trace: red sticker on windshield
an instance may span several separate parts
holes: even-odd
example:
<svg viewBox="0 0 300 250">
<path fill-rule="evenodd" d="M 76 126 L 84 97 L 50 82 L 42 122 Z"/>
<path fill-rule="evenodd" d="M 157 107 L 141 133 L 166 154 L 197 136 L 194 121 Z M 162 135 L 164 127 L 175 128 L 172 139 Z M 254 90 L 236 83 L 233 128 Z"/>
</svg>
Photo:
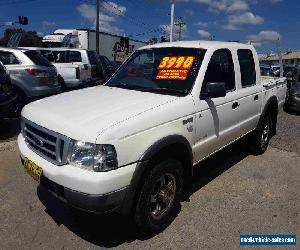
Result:
<svg viewBox="0 0 300 250">
<path fill-rule="evenodd" d="M 185 80 L 194 62 L 195 58 L 196 57 L 190 56 L 174 56 L 172 57 L 164 57 L 162 58 L 158 67 L 158 74 L 156 78 L 158 80 L 168 80 L 166 79 L 175 80 Z"/>
</svg>

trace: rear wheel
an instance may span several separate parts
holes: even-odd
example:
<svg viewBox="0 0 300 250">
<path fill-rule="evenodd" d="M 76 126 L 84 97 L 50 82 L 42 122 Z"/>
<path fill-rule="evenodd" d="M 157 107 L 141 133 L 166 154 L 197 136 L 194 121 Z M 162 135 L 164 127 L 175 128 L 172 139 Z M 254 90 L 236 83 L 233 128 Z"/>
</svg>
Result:
<svg viewBox="0 0 300 250">
<path fill-rule="evenodd" d="M 63 92 L 67 91 L 67 87 L 62 77 L 59 75 L 58 78 L 58 83 L 60 84 L 61 88 L 61 92 Z"/>
<path fill-rule="evenodd" d="M 272 131 L 273 125 L 271 116 L 269 113 L 265 114 L 261 121 L 260 121 L 258 129 L 252 134 L 250 149 L 255 155 L 263 154 L 267 149 L 271 138 Z"/>
<path fill-rule="evenodd" d="M 182 167 L 181 163 L 177 160 L 173 159 L 168 159 L 156 164 L 147 177 L 140 193 L 138 200 L 134 217 L 135 221 L 142 233 L 147 234 L 154 234 L 159 232 L 170 224 L 175 217 L 177 213 L 180 203 L 179 203 L 183 180 Z"/>
<path fill-rule="evenodd" d="M 17 102 L 15 111 L 10 115 L 10 118 L 16 118 L 20 117 L 21 113 L 21 112 L 23 108 L 27 103 L 28 102 L 28 98 L 26 96 L 21 90 L 17 89 L 16 88 L 17 98 Z"/>
</svg>

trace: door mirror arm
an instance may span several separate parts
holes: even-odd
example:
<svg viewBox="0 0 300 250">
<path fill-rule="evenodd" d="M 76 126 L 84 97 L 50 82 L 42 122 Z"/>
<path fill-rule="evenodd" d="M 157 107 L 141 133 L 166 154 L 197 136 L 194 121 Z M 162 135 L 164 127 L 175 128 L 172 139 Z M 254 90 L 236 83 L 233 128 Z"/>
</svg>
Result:
<svg viewBox="0 0 300 250">
<path fill-rule="evenodd" d="M 200 100 L 206 100 L 210 98 L 209 95 L 209 93 L 205 92 L 201 92 L 200 95 Z"/>
</svg>

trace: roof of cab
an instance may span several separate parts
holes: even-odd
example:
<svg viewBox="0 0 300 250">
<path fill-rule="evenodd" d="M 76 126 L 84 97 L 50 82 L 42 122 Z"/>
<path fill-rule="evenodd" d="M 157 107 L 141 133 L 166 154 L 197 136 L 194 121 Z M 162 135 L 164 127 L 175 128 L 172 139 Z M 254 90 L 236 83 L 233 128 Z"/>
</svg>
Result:
<svg viewBox="0 0 300 250">
<path fill-rule="evenodd" d="M 193 48 L 214 49 L 217 48 L 238 48 L 236 47 L 243 49 L 252 49 L 253 45 L 236 42 L 213 41 L 198 40 L 196 41 L 185 41 L 167 42 L 144 46 L 140 48 L 139 49 L 139 50 L 144 49 L 158 48 L 167 47 L 174 47 Z"/>
</svg>

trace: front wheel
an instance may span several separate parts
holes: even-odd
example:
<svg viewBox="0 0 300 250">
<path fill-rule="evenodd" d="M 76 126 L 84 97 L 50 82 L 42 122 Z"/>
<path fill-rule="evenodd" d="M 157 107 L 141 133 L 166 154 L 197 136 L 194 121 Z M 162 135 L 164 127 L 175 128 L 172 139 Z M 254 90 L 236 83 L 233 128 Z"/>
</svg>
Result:
<svg viewBox="0 0 300 250">
<path fill-rule="evenodd" d="M 172 159 L 168 159 L 156 164 L 147 177 L 140 193 L 138 200 L 134 217 L 135 221 L 142 233 L 149 234 L 154 234 L 159 232 L 170 224 L 176 215 L 180 204 L 180 196 L 182 189 L 183 178 L 182 169 L 182 164 L 178 160 Z"/>
<path fill-rule="evenodd" d="M 271 138 L 272 126 L 273 126 L 272 121 L 270 114 L 266 114 L 262 119 L 257 130 L 253 132 L 252 137 L 250 148 L 251 152 L 257 155 L 263 154 L 267 149 Z"/>
</svg>

